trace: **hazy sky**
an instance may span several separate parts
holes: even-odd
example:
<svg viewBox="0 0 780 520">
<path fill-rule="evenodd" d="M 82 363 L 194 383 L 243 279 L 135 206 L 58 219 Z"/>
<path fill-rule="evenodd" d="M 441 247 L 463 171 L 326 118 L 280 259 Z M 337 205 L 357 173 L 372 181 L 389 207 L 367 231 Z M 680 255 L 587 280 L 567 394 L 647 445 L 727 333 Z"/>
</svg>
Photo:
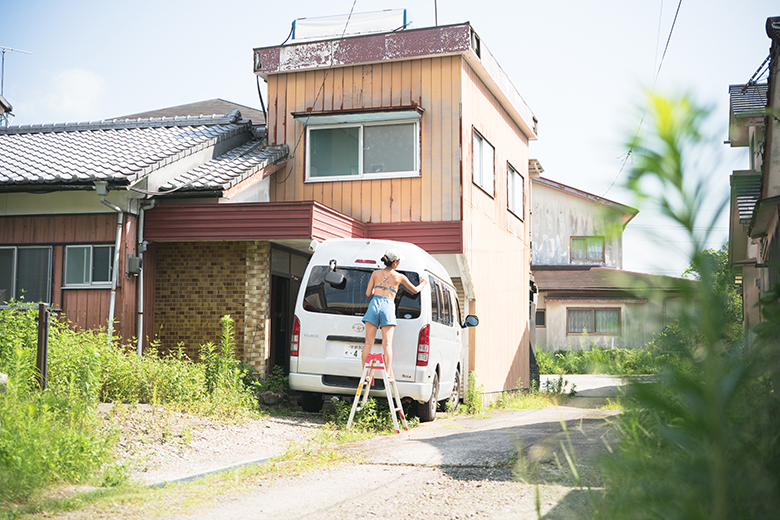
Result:
<svg viewBox="0 0 780 520">
<path fill-rule="evenodd" d="M 438 0 L 438 24 L 443 25 L 469 21 L 539 120 L 539 140 L 530 144 L 530 157 L 539 159 L 547 177 L 628 205 L 636 203 L 620 186 L 626 136 L 636 133 L 643 104 L 642 89 L 650 88 L 661 64 L 655 92 L 666 94 L 688 92 L 714 108 L 712 126 L 720 143 L 727 139 L 728 84 L 746 83 L 768 55 L 770 42 L 763 28 L 767 17 L 780 15 L 778 0 L 610 0 L 529 0 L 484 1 Z M 5 53 L 4 97 L 15 107 L 12 125 L 105 119 L 218 97 L 259 109 L 251 49 L 283 43 L 295 18 L 348 14 L 354 0 L 309 1 L 231 0 L 136 0 L 129 2 L 86 0 L 1 0 L 0 45 L 28 51 L 33 54 Z M 640 214 L 629 224 L 624 237 L 624 269 L 679 276 L 687 265 L 684 240 L 648 207 L 640 207 Z M 406 8 L 414 29 L 435 25 L 435 0 L 396 1 L 356 0 L 355 12 Z M 716 198 L 727 196 L 730 171 L 748 168 L 746 151 L 720 146 L 721 156 L 705 172 Z M 727 218 L 722 216 L 710 247 L 720 247 L 727 238 Z M 663 64 L 661 59 L 678 5 L 679 12 Z M 647 233 L 663 234 L 661 240 Z"/>
</svg>

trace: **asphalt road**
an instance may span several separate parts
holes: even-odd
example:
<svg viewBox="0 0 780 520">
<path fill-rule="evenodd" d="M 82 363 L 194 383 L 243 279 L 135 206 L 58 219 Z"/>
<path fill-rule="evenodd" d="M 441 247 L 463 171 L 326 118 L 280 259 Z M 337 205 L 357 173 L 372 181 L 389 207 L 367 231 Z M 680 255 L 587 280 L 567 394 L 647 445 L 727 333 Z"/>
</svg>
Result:
<svg viewBox="0 0 780 520">
<path fill-rule="evenodd" d="M 536 504 L 545 518 L 576 518 L 583 502 L 583 490 L 571 483 L 519 482 L 513 473 L 518 458 L 526 465 L 543 464 L 553 467 L 554 461 L 566 461 L 561 445 L 571 446 L 578 464 L 586 468 L 596 454 L 603 453 L 610 434 L 608 419 L 618 412 L 599 408 L 606 398 L 616 395 L 620 379 L 608 376 L 564 376 L 570 385 L 575 383 L 578 397 L 561 406 L 542 410 L 489 411 L 482 417 L 439 417 L 435 420 L 398 435 L 380 437 L 338 448 L 357 456 L 356 463 L 284 479 L 222 499 L 218 503 L 183 516 L 169 517 L 178 519 L 245 518 L 427 518 L 433 515 L 439 518 L 537 518 Z"/>
</svg>

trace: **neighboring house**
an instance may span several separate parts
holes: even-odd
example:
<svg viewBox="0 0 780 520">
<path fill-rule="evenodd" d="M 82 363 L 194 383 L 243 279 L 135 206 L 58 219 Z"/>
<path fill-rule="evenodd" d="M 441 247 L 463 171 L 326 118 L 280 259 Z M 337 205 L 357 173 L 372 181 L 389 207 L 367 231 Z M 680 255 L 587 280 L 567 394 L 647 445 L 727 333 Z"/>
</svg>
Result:
<svg viewBox="0 0 780 520">
<path fill-rule="evenodd" d="M 286 158 L 286 146 L 266 148 L 256 141 L 253 125 L 235 110 L 226 115 L 123 120 L 67 124 L 35 125 L 0 128 L 0 305 L 13 299 L 48 302 L 77 327 L 94 328 L 113 322 L 112 333 L 125 343 L 139 337 L 138 350 L 156 335 L 174 347 L 179 333 L 193 332 L 191 348 L 197 335 L 200 342 L 218 339 L 220 313 L 239 313 L 238 334 L 243 337 L 245 294 L 254 290 L 243 283 L 231 285 L 230 294 L 238 303 L 204 313 L 190 305 L 188 298 L 159 302 L 154 279 L 166 276 L 154 265 L 159 245 L 147 243 L 143 235 L 145 213 L 158 201 L 167 197 L 208 196 L 217 201 L 260 199 L 276 162 Z M 188 292 L 194 280 L 176 280 L 161 293 Z M 195 330 L 197 320 L 188 319 L 186 328 L 178 325 L 194 315 L 204 322 L 203 328 Z M 215 290 L 223 298 L 229 298 L 218 284 Z M 155 318 L 161 319 L 166 328 L 155 327 Z M 231 284 L 229 272 L 220 278 Z M 194 290 L 192 298 L 204 298 Z"/>
<path fill-rule="evenodd" d="M 474 371 L 487 394 L 517 387 L 518 379 L 527 387 L 529 379 L 530 230 L 526 198 L 528 187 L 528 141 L 536 139 L 536 119 L 471 26 L 465 23 L 442 27 L 394 31 L 327 40 L 298 42 L 255 50 L 255 71 L 268 82 L 268 138 L 271 145 L 289 144 L 292 157 L 286 169 L 273 175 L 270 202 L 314 201 L 342 216 L 352 229 L 347 235 L 410 241 L 431 253 L 447 268 L 458 289 L 462 314 L 478 314 L 481 325 L 469 330 L 469 365 L 463 373 Z"/>
<path fill-rule="evenodd" d="M 780 69 L 780 17 L 773 17 L 766 20 L 766 30 L 771 42 L 767 84 L 730 85 L 730 111 L 729 142 L 731 147 L 747 147 L 749 152 L 748 170 L 734 171 L 731 176 L 731 192 L 729 242 L 729 260 L 742 286 L 744 331 L 749 331 L 762 320 L 758 300 L 778 282 L 780 266 L 780 214 L 778 210 L 780 203 L 780 82 L 778 76 Z"/>
<path fill-rule="evenodd" d="M 48 299 L 73 319 L 86 312 L 80 326 L 105 324 L 110 285 L 105 276 L 73 289 L 63 282 L 65 248 L 81 245 L 84 259 L 111 255 L 118 215 L 103 205 L 95 191 L 95 179 L 108 181 L 108 198 L 124 215 L 117 273 L 118 329 L 123 339 L 138 335 L 141 346 L 156 338 L 164 349 L 183 344 L 189 353 L 207 340 L 218 341 L 219 316 L 230 313 L 236 320 L 236 341 L 241 359 L 264 374 L 275 365 L 287 368 L 295 297 L 310 254 L 310 242 L 335 237 L 392 239 L 413 242 L 435 256 L 446 267 L 458 290 L 461 315 L 478 314 L 481 324 L 465 333 L 470 352 L 463 374 L 474 371 L 487 396 L 530 382 L 530 246 L 528 144 L 536 138 L 536 119 L 469 24 L 383 32 L 334 39 L 316 38 L 255 50 L 255 72 L 268 82 L 267 149 L 254 139 L 266 132 L 238 119 L 192 117 L 183 122 L 169 117 L 90 124 L 23 127 L 0 132 L 0 240 L 14 256 L 32 246 L 42 250 L 37 298 Z M 125 255 L 143 256 L 142 282 L 125 265 L 136 264 Z M 200 108 L 185 104 L 172 114 L 191 115 Z M 79 135 L 94 136 L 95 143 L 82 144 Z M 171 115 L 170 109 L 138 115 Z M 171 142 L 187 143 L 168 154 Z M 16 266 L 27 265 L 15 256 Z M 28 233 L 32 222 L 40 227 Z"/>
<path fill-rule="evenodd" d="M 688 282 L 678 278 L 631 272 L 622 270 L 622 236 L 624 228 L 637 215 L 638 210 L 540 176 L 543 170 L 535 159 L 531 162 L 532 178 L 532 271 L 538 291 L 535 324 L 535 346 L 547 351 L 588 349 L 593 345 L 604 347 L 642 347 L 673 318 L 679 314 L 679 288 Z"/>
</svg>

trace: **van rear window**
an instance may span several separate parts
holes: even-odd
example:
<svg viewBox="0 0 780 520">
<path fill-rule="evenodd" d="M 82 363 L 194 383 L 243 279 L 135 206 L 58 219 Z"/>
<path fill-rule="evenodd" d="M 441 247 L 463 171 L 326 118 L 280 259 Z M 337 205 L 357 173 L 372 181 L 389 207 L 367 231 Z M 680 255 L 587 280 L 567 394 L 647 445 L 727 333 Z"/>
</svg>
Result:
<svg viewBox="0 0 780 520">
<path fill-rule="evenodd" d="M 346 278 L 339 286 L 334 286 L 324 280 L 330 269 L 328 266 L 314 266 L 311 271 L 305 291 L 303 306 L 304 310 L 317 313 L 363 316 L 367 310 L 370 298 L 365 293 L 369 279 L 373 270 L 356 268 L 337 268 L 336 272 L 341 274 Z M 420 315 L 420 294 L 412 294 L 401 286 L 395 299 L 396 313 L 396 319 L 417 319 Z M 415 272 L 398 270 L 403 274 L 415 285 L 419 285 L 419 275 Z"/>
</svg>

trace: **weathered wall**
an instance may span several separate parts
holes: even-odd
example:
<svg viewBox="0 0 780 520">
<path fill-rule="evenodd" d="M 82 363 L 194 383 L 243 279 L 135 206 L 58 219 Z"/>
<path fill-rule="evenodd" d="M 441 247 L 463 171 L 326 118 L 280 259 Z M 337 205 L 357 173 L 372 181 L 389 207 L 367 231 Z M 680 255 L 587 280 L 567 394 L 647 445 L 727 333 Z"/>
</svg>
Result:
<svg viewBox="0 0 780 520">
<path fill-rule="evenodd" d="M 622 269 L 622 215 L 616 210 L 535 182 L 532 186 L 533 192 L 532 261 L 534 265 L 599 265 Z M 604 250 L 604 261 L 571 261 L 571 238 L 584 236 L 601 236 L 605 237 Z"/>
</svg>

